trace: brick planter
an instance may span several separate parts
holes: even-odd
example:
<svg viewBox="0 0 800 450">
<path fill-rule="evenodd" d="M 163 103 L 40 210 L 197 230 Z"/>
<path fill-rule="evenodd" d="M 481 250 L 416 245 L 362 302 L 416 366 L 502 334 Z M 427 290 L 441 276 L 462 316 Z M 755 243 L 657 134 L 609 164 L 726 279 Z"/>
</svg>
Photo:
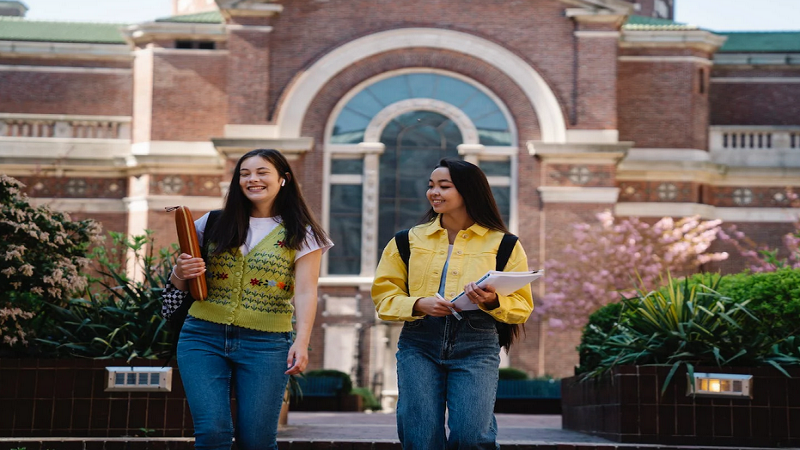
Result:
<svg viewBox="0 0 800 450">
<path fill-rule="evenodd" d="M 173 373 L 172 392 L 105 392 L 106 366 L 127 366 L 124 360 L 61 359 L 57 360 L 35 359 L 0 359 L 0 436 L 11 437 L 95 437 L 118 436 L 158 436 L 189 437 L 193 435 L 192 420 L 177 370 L 173 360 Z M 163 362 L 148 360 L 136 361 L 135 366 L 161 366 Z"/>
<path fill-rule="evenodd" d="M 669 367 L 635 366 L 620 366 L 601 379 L 579 382 L 577 377 L 562 379 L 562 408 L 563 428 L 595 435 L 619 442 L 677 445 L 776 446 L 800 446 L 800 369 L 788 370 L 792 377 L 788 378 L 773 368 L 731 368 L 699 367 L 694 371 L 701 372 L 753 374 L 753 399 L 735 399 L 690 397 L 686 395 L 687 382 L 685 370 L 677 371 L 664 396 L 660 395 L 660 390 L 669 371 Z"/>
</svg>

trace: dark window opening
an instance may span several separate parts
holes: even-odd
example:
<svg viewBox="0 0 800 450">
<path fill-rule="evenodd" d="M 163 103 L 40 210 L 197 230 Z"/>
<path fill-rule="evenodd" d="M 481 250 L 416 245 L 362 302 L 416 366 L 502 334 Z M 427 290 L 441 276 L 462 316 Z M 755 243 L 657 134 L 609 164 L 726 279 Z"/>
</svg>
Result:
<svg viewBox="0 0 800 450">
<path fill-rule="evenodd" d="M 175 40 L 175 49 L 204 49 L 208 50 L 215 49 L 215 41 L 203 41 L 181 40 Z"/>
</svg>

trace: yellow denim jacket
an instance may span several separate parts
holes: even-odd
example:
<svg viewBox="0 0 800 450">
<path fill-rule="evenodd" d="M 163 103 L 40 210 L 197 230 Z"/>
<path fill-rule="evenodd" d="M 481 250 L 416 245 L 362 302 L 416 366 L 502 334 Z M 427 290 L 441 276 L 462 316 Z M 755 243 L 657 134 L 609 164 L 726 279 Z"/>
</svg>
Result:
<svg viewBox="0 0 800 450">
<path fill-rule="evenodd" d="M 394 239 L 389 242 L 382 253 L 371 292 L 378 315 L 382 320 L 397 321 L 413 321 L 425 316 L 414 315 L 413 306 L 419 298 L 433 296 L 438 292 L 443 268 L 447 259 L 449 241 L 447 231 L 441 227 L 439 218 L 430 223 L 416 226 L 409 231 L 409 240 L 411 252 L 408 271 L 400 255 Z M 465 230 L 460 231 L 454 242 L 445 285 L 445 298 L 451 299 L 461 292 L 466 284 L 477 280 L 487 272 L 496 268 L 496 252 L 504 234 L 475 224 Z M 507 296 L 498 295 L 500 306 L 492 310 L 482 309 L 498 321 L 511 324 L 525 323 L 534 308 L 530 287 L 527 286 Z M 528 271 L 527 257 L 521 244 L 517 242 L 504 271 Z"/>
</svg>

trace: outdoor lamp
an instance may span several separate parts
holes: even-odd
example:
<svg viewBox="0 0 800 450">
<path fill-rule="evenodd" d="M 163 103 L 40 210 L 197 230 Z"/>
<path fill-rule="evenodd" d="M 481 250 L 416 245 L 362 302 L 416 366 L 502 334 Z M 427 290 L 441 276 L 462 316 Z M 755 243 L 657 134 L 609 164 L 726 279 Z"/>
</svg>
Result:
<svg viewBox="0 0 800 450">
<path fill-rule="evenodd" d="M 721 397 L 744 398 L 752 398 L 752 375 L 709 373 L 695 372 L 691 378 L 687 373 L 687 396 L 702 397 Z"/>
</svg>

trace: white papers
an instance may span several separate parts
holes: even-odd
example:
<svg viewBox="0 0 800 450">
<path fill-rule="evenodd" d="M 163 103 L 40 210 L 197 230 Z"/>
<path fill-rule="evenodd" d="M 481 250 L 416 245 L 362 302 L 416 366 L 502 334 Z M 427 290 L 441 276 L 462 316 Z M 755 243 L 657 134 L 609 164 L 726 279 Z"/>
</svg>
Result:
<svg viewBox="0 0 800 450">
<path fill-rule="evenodd" d="M 475 283 L 482 288 L 490 285 L 494 287 L 496 292 L 500 295 L 508 295 L 516 291 L 543 276 L 543 270 L 537 270 L 525 272 L 513 272 L 491 271 L 488 272 Z M 462 292 L 452 299 L 451 303 L 462 311 L 479 309 L 477 304 L 472 303 L 465 293 Z"/>
</svg>

